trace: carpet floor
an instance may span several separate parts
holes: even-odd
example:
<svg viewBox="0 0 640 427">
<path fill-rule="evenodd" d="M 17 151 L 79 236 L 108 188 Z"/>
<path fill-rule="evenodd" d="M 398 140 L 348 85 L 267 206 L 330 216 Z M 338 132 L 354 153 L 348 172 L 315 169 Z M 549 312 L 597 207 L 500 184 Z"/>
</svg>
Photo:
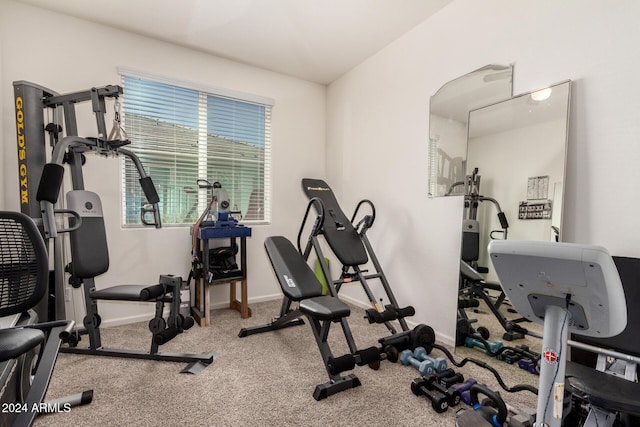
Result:
<svg viewBox="0 0 640 427">
<path fill-rule="evenodd" d="M 312 396 L 315 386 L 328 380 L 315 340 L 309 326 L 304 325 L 242 338 L 237 337 L 240 328 L 266 323 L 278 313 L 280 300 L 252 304 L 252 318 L 242 320 L 234 310 L 213 310 L 211 325 L 203 328 L 194 327 L 162 347 L 163 352 L 197 353 L 216 352 L 214 362 L 197 375 L 179 373 L 185 364 L 67 354 L 60 354 L 47 396 L 52 399 L 90 389 L 95 390 L 92 404 L 72 408 L 70 412 L 45 415 L 36 418 L 35 426 L 182 426 L 189 425 L 212 426 L 351 426 L 390 425 L 451 426 L 455 424 L 456 411 L 468 408 L 462 404 L 438 415 L 425 398 L 413 395 L 410 389 L 411 381 L 419 375 L 415 369 L 397 363 L 383 362 L 379 370 L 356 366 L 353 372 L 362 381 L 362 386 L 339 393 L 321 401 L 315 401 Z M 102 342 L 105 347 L 149 350 L 151 334 L 144 323 L 102 329 Z M 348 322 L 359 349 L 375 345 L 378 339 L 389 334 L 383 325 L 368 325 L 362 309 L 354 307 Z M 505 363 L 486 358 L 510 386 L 518 383 L 537 384 L 537 377 Z M 468 364 L 457 370 L 467 378 L 474 378 L 497 391 L 499 386 L 492 374 L 474 365 Z M 535 407 L 536 396 L 529 392 L 509 393 L 500 391 L 506 402 L 517 407 Z M 338 324 L 333 325 L 329 338 L 334 356 L 348 351 Z M 482 351 L 458 349 L 457 360 L 464 356 L 484 357 Z M 437 350 L 433 350 L 432 357 L 443 355 Z M 80 346 L 86 346 L 87 338 L 83 337 Z"/>
</svg>

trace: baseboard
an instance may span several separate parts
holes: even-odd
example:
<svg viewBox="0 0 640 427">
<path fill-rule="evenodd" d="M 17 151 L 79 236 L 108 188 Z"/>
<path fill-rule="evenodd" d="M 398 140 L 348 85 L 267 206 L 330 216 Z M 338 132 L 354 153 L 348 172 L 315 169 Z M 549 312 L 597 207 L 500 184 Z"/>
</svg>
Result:
<svg viewBox="0 0 640 427">
<path fill-rule="evenodd" d="M 106 320 L 102 322 L 102 327 L 119 326 L 140 322 L 148 321 L 154 316 L 153 312 L 133 315 L 114 319 Z M 248 299 L 249 306 L 253 303 L 258 303 L 282 299 L 282 294 L 278 293 Z M 370 305 L 358 299 L 345 295 L 340 295 L 340 299 L 350 304 L 363 309 L 369 309 Z M 455 341 L 452 337 L 436 332 L 436 340 L 444 345 L 455 346 Z M 221 301 L 210 305 L 210 309 L 223 309 L 229 306 L 228 301 Z M 406 318 L 407 324 L 410 328 L 414 328 L 418 323 Z M 166 309 L 164 315 L 168 316 L 168 309 Z"/>
<path fill-rule="evenodd" d="M 348 303 L 356 306 L 366 310 L 367 309 L 371 308 L 371 306 L 367 303 L 362 302 L 362 301 L 349 296 L 348 295 L 340 294 L 339 296 L 340 300 L 342 300 Z"/>
</svg>

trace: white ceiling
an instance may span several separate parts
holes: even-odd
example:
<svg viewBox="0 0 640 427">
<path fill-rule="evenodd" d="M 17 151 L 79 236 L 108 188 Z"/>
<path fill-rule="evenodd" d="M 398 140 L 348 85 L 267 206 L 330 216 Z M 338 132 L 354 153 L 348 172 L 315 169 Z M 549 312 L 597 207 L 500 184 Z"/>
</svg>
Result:
<svg viewBox="0 0 640 427">
<path fill-rule="evenodd" d="M 330 83 L 438 11 L 452 0 L 139 0 L 17 0 L 21 2 L 180 45 L 281 73 L 324 84 Z"/>
</svg>

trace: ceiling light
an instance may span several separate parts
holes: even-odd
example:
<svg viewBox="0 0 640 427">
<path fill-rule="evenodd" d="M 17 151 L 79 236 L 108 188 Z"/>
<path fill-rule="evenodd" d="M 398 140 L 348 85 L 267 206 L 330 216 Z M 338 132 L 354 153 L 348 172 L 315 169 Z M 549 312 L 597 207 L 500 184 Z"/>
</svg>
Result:
<svg viewBox="0 0 640 427">
<path fill-rule="evenodd" d="M 542 101 L 547 99 L 550 97 L 552 90 L 551 88 L 547 88 L 537 91 L 531 93 L 531 99 L 535 101 Z"/>
</svg>

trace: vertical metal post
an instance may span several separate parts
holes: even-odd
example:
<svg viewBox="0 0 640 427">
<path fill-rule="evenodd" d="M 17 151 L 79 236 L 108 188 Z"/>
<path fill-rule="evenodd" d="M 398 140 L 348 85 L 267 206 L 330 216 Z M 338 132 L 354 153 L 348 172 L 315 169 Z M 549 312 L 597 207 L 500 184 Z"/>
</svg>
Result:
<svg viewBox="0 0 640 427">
<path fill-rule="evenodd" d="M 14 86 L 14 100 L 16 124 L 19 183 L 19 189 L 21 212 L 33 218 L 41 218 L 40 206 L 36 199 L 36 195 L 42 170 L 46 161 L 45 138 L 43 110 L 43 98 L 53 93 L 52 91 L 25 81 L 15 81 Z"/>
<path fill-rule="evenodd" d="M 541 365 L 539 379 L 536 422 L 536 427 L 560 427 L 562 422 L 565 372 L 567 356 L 567 344 L 570 315 L 567 309 L 550 304 L 545 310 Z"/>
</svg>

